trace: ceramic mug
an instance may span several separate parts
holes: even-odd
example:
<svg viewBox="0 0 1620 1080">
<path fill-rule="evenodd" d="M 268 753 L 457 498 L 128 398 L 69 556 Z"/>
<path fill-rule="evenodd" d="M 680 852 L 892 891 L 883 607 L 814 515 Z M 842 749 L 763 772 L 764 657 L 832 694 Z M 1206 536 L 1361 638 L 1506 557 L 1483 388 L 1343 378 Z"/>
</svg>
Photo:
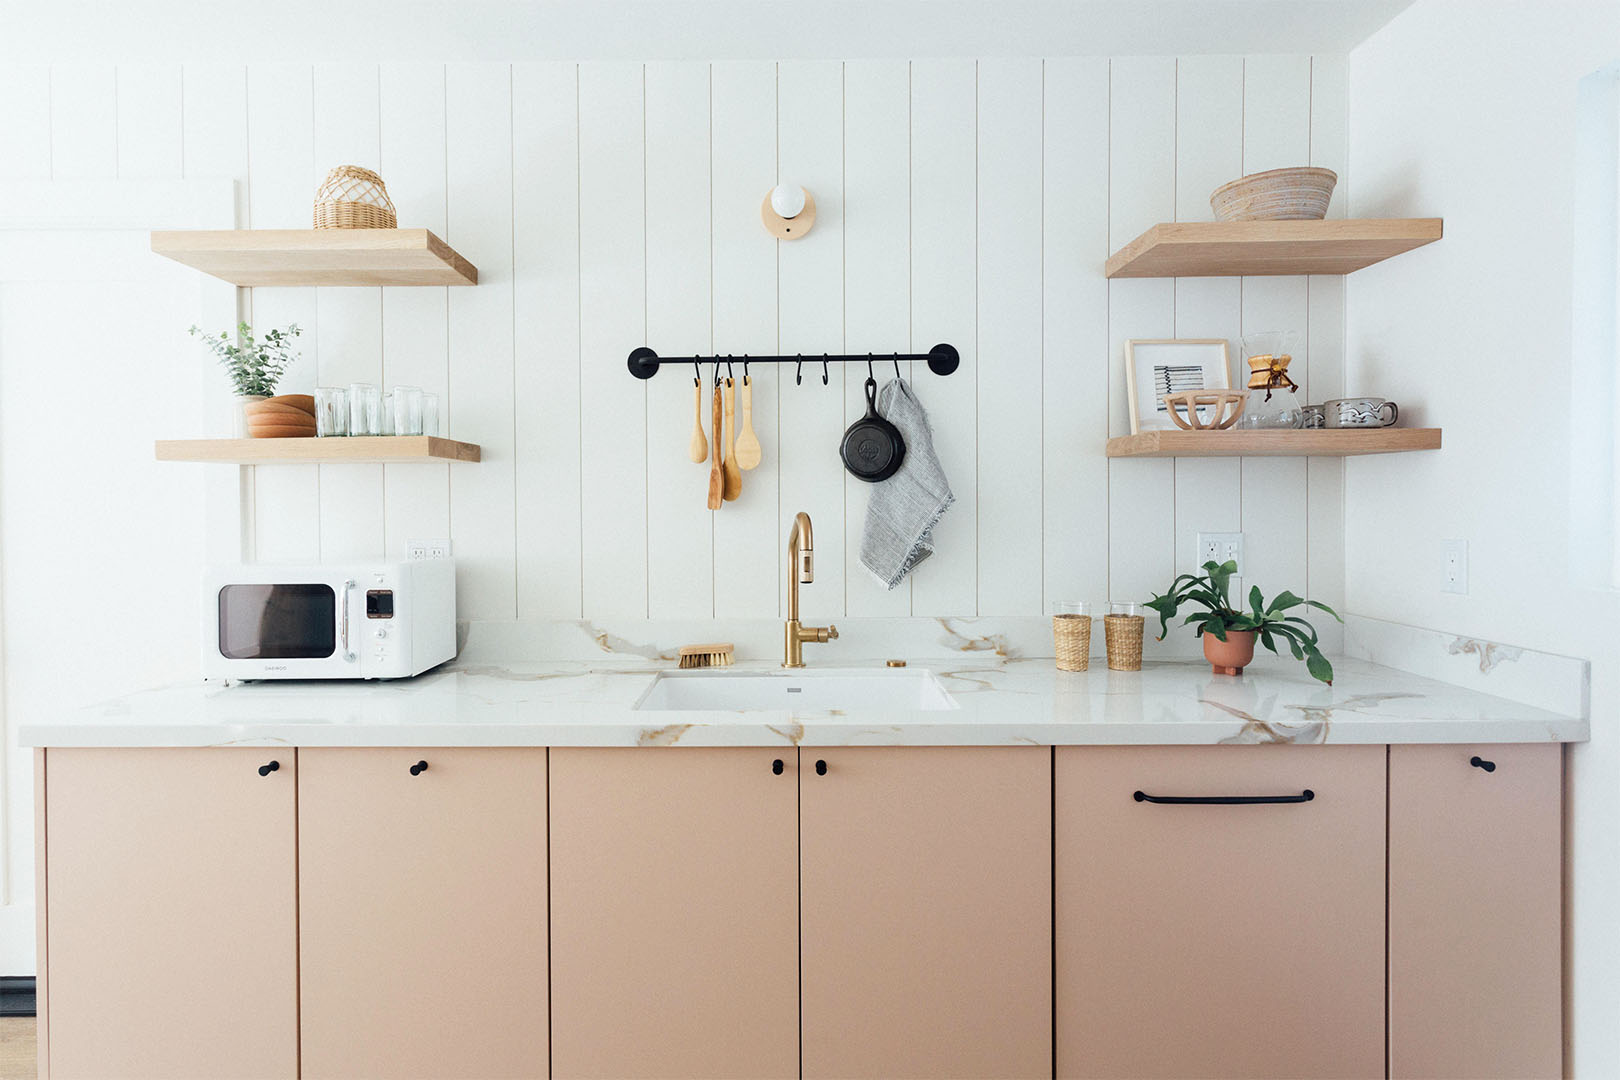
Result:
<svg viewBox="0 0 1620 1080">
<path fill-rule="evenodd" d="M 1321 405 L 1309 405 L 1301 409 L 1303 421 L 1301 427 L 1307 429 L 1319 429 L 1325 426 L 1325 407 Z"/>
<path fill-rule="evenodd" d="M 1398 418 L 1398 406 L 1394 402 L 1374 397 L 1361 397 L 1331 400 L 1324 404 L 1324 426 L 1328 428 L 1371 428 L 1392 426 Z M 1383 414 L 1388 409 L 1387 420 Z"/>
</svg>

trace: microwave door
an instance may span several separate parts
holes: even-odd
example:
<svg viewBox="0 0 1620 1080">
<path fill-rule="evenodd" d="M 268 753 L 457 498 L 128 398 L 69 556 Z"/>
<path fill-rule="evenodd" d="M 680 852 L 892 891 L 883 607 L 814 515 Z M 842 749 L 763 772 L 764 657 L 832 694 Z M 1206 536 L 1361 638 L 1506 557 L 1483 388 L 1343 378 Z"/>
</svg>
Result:
<svg viewBox="0 0 1620 1080">
<path fill-rule="evenodd" d="M 339 655 L 352 663 L 351 614 L 354 582 L 327 582 L 289 583 L 241 582 L 224 585 L 218 592 L 219 651 L 226 659 L 296 663 L 327 662 Z"/>
</svg>

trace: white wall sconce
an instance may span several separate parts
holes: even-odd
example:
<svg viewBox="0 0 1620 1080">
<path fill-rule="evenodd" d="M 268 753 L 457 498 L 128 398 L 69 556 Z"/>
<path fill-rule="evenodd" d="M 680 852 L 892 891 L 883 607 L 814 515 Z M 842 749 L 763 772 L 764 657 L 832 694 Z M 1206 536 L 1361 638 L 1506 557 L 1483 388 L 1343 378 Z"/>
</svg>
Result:
<svg viewBox="0 0 1620 1080">
<path fill-rule="evenodd" d="M 767 195 L 762 204 L 761 213 L 763 222 L 767 230 L 778 239 L 790 240 L 800 238 L 810 232 L 816 217 L 816 204 L 810 193 L 802 187 L 794 184 L 778 184 Z"/>
</svg>

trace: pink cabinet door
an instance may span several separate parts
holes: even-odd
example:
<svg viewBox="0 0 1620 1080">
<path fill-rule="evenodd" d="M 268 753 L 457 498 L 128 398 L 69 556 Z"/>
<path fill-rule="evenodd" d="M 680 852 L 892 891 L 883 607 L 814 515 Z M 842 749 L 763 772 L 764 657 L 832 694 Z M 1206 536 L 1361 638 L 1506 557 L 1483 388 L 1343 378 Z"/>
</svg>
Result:
<svg viewBox="0 0 1620 1080">
<path fill-rule="evenodd" d="M 802 1057 L 804 1078 L 919 1077 L 1027 1078 L 1051 1076 L 1051 751 L 1047 748 L 876 748 L 801 749 Z"/>
<path fill-rule="evenodd" d="M 302 1076 L 306 1078 L 453 1078 L 544 1077 L 547 1071 L 546 751 L 542 748 L 366 749 L 307 749 L 300 753 L 299 819 Z"/>
<path fill-rule="evenodd" d="M 797 757 L 794 749 L 604 749 L 556 748 L 551 751 L 552 1024 L 553 1074 L 558 1077 L 797 1077 L 798 1073 Z"/>
<path fill-rule="evenodd" d="M 54 1080 L 82 1077 L 155 1078 L 289 1078 L 297 1076 L 296 759 L 290 748 L 222 749 L 49 749 L 44 755 L 45 960 L 49 988 L 39 1031 L 49 1038 L 41 1053 Z"/>
<path fill-rule="evenodd" d="M 1558 1077 L 1562 1072 L 1561 991 L 1561 840 L 1562 748 L 1557 743 L 1507 746 L 1412 745 L 1389 748 L 1389 1076 L 1397 1078 Z"/>
<path fill-rule="evenodd" d="M 1372 1077 L 1384 1073 L 1384 893 L 1385 747 L 1258 747 L 1059 747 L 1054 768 L 1057 1069 L 1059 1077 Z M 1309 789 L 1311 801 L 1253 804 L 1187 804 L 1149 801 L 1169 797 L 1300 797 Z"/>
</svg>

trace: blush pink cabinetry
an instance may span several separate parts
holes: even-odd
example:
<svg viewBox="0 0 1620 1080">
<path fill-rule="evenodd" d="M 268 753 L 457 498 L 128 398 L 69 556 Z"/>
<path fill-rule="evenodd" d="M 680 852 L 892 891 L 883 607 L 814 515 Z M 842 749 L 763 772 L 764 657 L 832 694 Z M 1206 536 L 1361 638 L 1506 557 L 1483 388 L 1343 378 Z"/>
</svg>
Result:
<svg viewBox="0 0 1620 1080">
<path fill-rule="evenodd" d="M 1051 1076 L 1051 750 L 1034 748 L 805 748 L 800 751 L 803 1005 L 803 1076 L 807 1078 L 1046 1077 Z"/>
<path fill-rule="evenodd" d="M 1054 764 L 1057 1072 L 1058 1077 L 1371 1077 L 1384 1072 L 1384 847 L 1386 750 L 1383 746 L 1059 748 Z M 1296 795 L 1311 789 L 1313 801 L 1278 805 L 1170 805 L 1135 801 L 1133 794 L 1180 796 Z"/>
<path fill-rule="evenodd" d="M 1561 857 L 1562 747 L 1556 744 L 1502 746 L 1391 746 L 1389 760 L 1389 1076 L 1396 1078 L 1555 1077 L 1561 1075 Z M 1492 770 L 1469 764 L 1474 757 L 1495 766 Z"/>
<path fill-rule="evenodd" d="M 302 1074 L 304 1078 L 456 1078 L 544 1077 L 547 1072 L 547 752 L 544 748 L 322 749 L 300 751 L 299 836 Z M 411 767 L 421 760 L 429 767 L 413 775 Z"/>
<path fill-rule="evenodd" d="M 42 957 L 50 979 L 41 1017 L 41 1060 L 54 1080 L 90 1077 L 146 1078 L 297 1077 L 296 761 L 292 749 L 50 749 L 43 753 L 44 875 L 39 883 L 39 903 L 46 912 Z M 262 777 L 258 769 L 273 759 L 280 767 Z"/>
<path fill-rule="evenodd" d="M 798 976 L 797 755 L 793 749 L 556 749 L 551 752 L 553 1071 L 555 1077 L 798 1077 Z"/>
</svg>

